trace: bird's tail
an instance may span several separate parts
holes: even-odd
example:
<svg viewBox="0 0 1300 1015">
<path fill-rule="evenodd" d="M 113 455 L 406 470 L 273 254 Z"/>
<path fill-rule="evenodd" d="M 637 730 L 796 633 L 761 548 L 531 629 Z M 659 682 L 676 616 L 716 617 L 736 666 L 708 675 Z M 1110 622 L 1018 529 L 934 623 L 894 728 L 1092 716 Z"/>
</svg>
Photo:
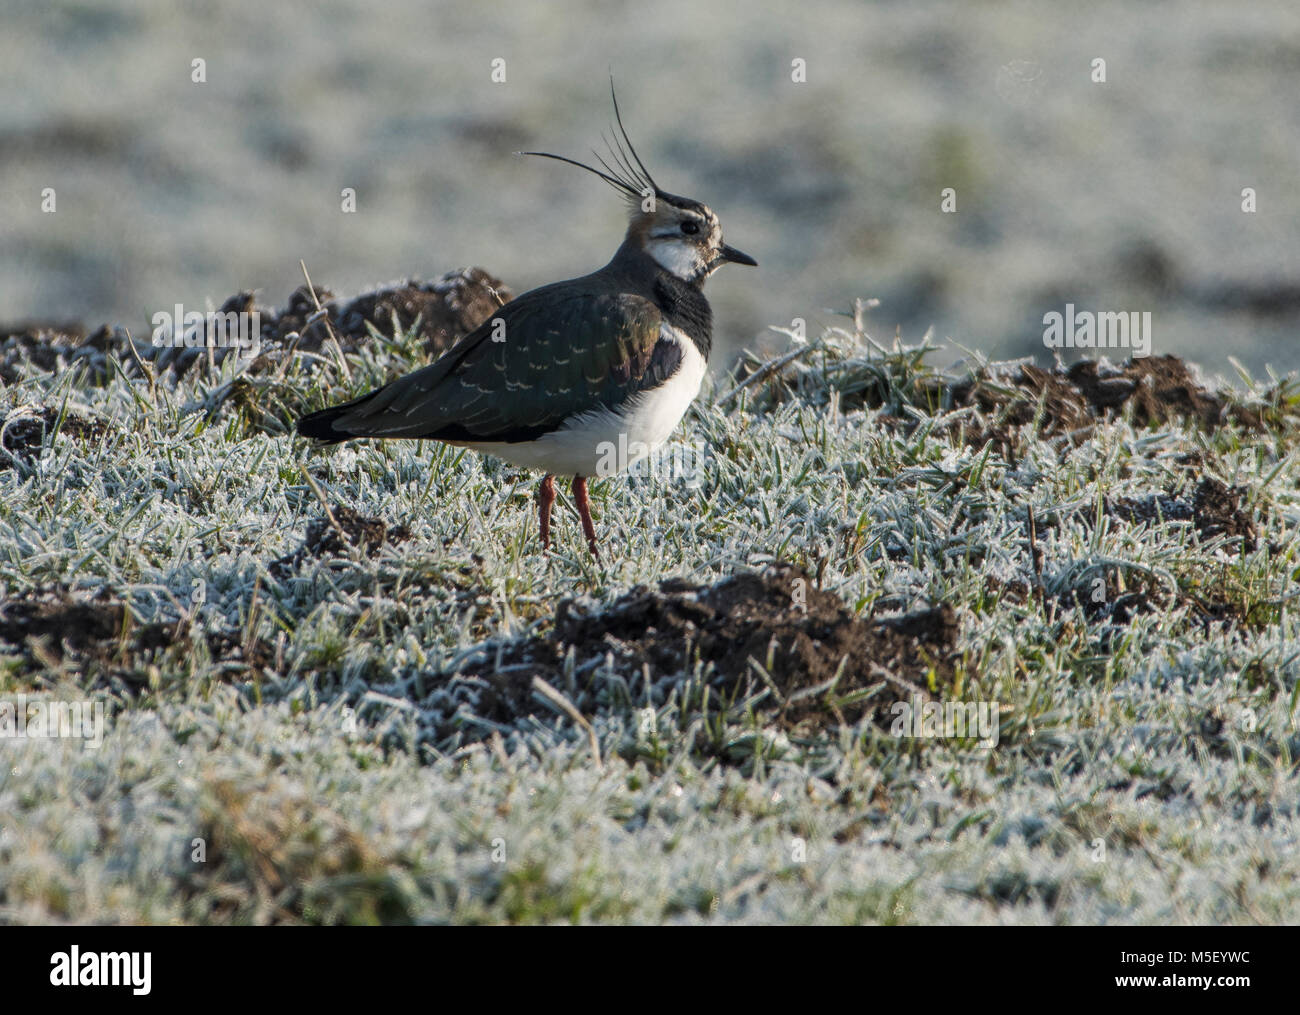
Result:
<svg viewBox="0 0 1300 1015">
<path fill-rule="evenodd" d="M 338 419 L 351 411 L 367 400 L 370 395 L 347 403 L 323 409 L 304 416 L 297 421 L 296 430 L 299 435 L 329 444 L 342 442 L 358 435 L 347 430 L 336 428 L 335 424 Z"/>
</svg>

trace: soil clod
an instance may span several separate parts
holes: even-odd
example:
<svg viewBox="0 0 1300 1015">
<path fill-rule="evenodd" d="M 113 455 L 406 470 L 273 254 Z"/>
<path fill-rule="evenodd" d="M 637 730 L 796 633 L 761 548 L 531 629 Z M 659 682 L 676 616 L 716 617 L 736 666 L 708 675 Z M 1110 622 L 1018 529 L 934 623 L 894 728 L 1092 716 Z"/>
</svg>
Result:
<svg viewBox="0 0 1300 1015">
<path fill-rule="evenodd" d="M 816 588 L 804 573 L 783 564 L 759 573 L 741 573 L 707 588 L 670 580 L 656 589 L 636 587 L 605 610 L 591 611 L 570 600 L 560 604 L 552 633 L 506 648 L 499 664 L 472 666 L 468 673 L 489 685 L 474 711 L 496 722 L 507 722 L 540 710 L 532 699 L 531 680 L 536 675 L 556 686 L 564 686 L 566 657 L 573 653 L 575 673 L 586 674 L 577 692 L 576 707 L 592 710 L 597 702 L 591 683 L 596 675 L 610 668 L 626 682 L 639 681 L 646 672 L 662 694 L 702 666 L 722 701 L 765 686 L 754 666 L 762 667 L 776 692 L 758 707 L 774 712 L 780 725 L 818 727 L 855 722 L 867 715 L 881 722 L 892 703 L 918 691 L 938 697 L 952 687 L 958 624 L 950 606 L 872 620 L 855 615 L 836 595 Z"/>
</svg>

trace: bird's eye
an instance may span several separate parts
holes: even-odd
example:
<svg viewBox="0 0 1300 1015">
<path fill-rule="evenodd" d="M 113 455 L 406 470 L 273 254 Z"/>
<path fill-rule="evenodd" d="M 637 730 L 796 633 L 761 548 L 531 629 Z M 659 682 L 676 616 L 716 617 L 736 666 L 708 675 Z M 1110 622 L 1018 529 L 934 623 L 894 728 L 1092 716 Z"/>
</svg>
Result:
<svg viewBox="0 0 1300 1015">
<path fill-rule="evenodd" d="M 698 223 L 690 220 L 682 222 L 680 227 L 683 234 L 690 235 L 694 235 L 698 233 L 699 229 Z"/>
</svg>

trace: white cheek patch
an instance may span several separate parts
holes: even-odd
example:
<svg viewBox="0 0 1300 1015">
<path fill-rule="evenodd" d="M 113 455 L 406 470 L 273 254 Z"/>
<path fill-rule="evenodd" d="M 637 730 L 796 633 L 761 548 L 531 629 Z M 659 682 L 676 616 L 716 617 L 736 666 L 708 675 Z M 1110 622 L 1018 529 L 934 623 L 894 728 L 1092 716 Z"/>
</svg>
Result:
<svg viewBox="0 0 1300 1015">
<path fill-rule="evenodd" d="M 705 267 L 694 246 L 674 241 L 660 240 L 651 242 L 646 248 L 651 257 L 664 269 L 680 279 L 691 280 L 698 276 Z"/>
</svg>

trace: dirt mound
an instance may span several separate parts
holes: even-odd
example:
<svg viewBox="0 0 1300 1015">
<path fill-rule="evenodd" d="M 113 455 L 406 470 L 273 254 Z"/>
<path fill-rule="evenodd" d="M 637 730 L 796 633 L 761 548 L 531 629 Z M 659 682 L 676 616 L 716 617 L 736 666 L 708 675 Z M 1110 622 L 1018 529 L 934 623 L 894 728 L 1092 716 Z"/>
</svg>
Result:
<svg viewBox="0 0 1300 1015">
<path fill-rule="evenodd" d="M 974 406 L 982 418 L 961 423 L 961 439 L 970 446 L 982 446 L 989 440 L 1010 455 L 1016 444 L 1016 429 L 1037 421 L 1036 436 L 1047 439 L 1065 435 L 1086 437 L 1096 423 L 1119 417 L 1131 407 L 1133 424 L 1144 427 L 1159 426 L 1183 417 L 1209 430 L 1234 423 L 1252 431 L 1262 428 L 1259 414 L 1203 386 L 1187 363 L 1170 355 L 1129 360 L 1117 366 L 1104 360 L 1083 360 L 1065 368 L 1045 369 L 1028 363 L 1000 376 L 980 374 L 951 387 L 952 407 Z"/>
<path fill-rule="evenodd" d="M 1046 368 L 1027 361 L 979 366 L 961 375 L 941 372 L 924 364 L 932 346 L 869 349 L 843 337 L 803 346 L 814 354 L 799 356 L 800 349 L 765 362 L 748 353 L 736 369 L 737 390 L 748 387 L 747 402 L 754 411 L 767 411 L 792 399 L 820 405 L 835 400 L 843 411 L 885 409 L 878 421 L 911 434 L 928 417 L 963 409 L 970 410 L 943 424 L 939 432 L 952 433 L 969 446 L 982 447 L 989 442 L 1009 460 L 1013 460 L 1030 424 L 1039 438 L 1086 438 L 1094 426 L 1129 411 L 1136 426 L 1161 426 L 1181 417 L 1209 431 L 1229 424 L 1256 431 L 1293 422 L 1297 405 L 1290 382 L 1284 381 L 1248 405 L 1204 386 L 1191 365 L 1172 355 L 1136 358 L 1115 365 L 1103 358 Z"/>
<path fill-rule="evenodd" d="M 409 328 L 419 318 L 419 334 L 430 357 L 434 358 L 495 313 L 497 309 L 513 298 L 513 293 L 501 281 L 479 267 L 446 274 L 433 283 L 411 280 L 361 295 L 332 312 L 332 322 L 340 341 L 358 343 L 368 340 L 367 324 L 373 324 L 382 334 L 391 334 L 394 316 L 402 329 Z"/>
<path fill-rule="evenodd" d="M 59 432 L 84 440 L 102 439 L 108 432 L 107 423 L 67 411 L 59 425 L 60 410 L 51 406 L 33 410 L 25 408 L 12 411 L 0 421 L 0 469 L 11 468 L 18 459 L 35 456 L 58 424 Z"/>
<path fill-rule="evenodd" d="M 122 603 L 78 600 L 65 593 L 57 593 L 50 597 L 35 595 L 0 605 L 0 640 L 22 647 L 30 638 L 45 639 L 56 656 L 62 656 L 66 649 L 85 651 L 104 641 L 118 637 L 123 631 L 126 612 Z"/>
<path fill-rule="evenodd" d="M 0 327 L 0 379 L 7 385 L 13 385 L 33 373 L 50 373 L 73 369 L 86 369 L 93 383 L 103 383 L 109 378 L 111 368 L 105 357 L 111 354 L 122 360 L 131 359 L 125 330 L 104 324 L 90 333 L 79 323 L 30 321 Z"/>
<path fill-rule="evenodd" d="M 761 707 L 775 711 L 780 724 L 818 727 L 855 722 L 867 714 L 880 721 L 892 703 L 913 693 L 941 696 L 952 684 L 958 627 L 950 606 L 876 620 L 859 618 L 835 596 L 814 587 L 806 574 L 782 565 L 760 573 L 740 574 L 707 588 L 670 580 L 656 590 L 638 586 L 604 610 L 591 611 L 569 600 L 560 605 L 552 634 L 505 648 L 499 663 L 471 667 L 463 674 L 487 685 L 474 711 L 498 723 L 543 711 L 533 698 L 532 680 L 535 675 L 560 688 L 565 685 L 566 656 L 574 654 L 573 673 L 589 675 L 578 679 L 574 704 L 588 713 L 599 704 L 590 689 L 590 675 L 609 667 L 631 682 L 648 672 L 651 682 L 678 682 L 699 664 L 711 667 L 710 683 L 725 701 L 737 698 L 748 686 L 760 691 L 766 682 L 754 667 L 756 662 L 770 678 L 773 694 Z"/>
<path fill-rule="evenodd" d="M 290 573 L 303 561 L 309 557 L 336 557 L 346 555 L 351 547 L 358 547 L 367 553 L 373 553 L 387 543 L 395 544 L 411 538 L 409 527 L 402 525 L 390 528 L 382 519 L 362 515 L 346 505 L 334 504 L 328 516 L 315 519 L 308 524 L 304 545 L 294 552 L 271 563 L 268 569 L 273 576 L 281 578 Z"/>
<path fill-rule="evenodd" d="M 1227 400 L 1201 385 L 1185 362 L 1171 355 L 1129 360 L 1115 368 L 1096 360 L 1083 360 L 1069 367 L 1065 374 L 1095 415 L 1122 411 L 1127 403 L 1132 402 L 1134 423 L 1145 426 L 1164 424 L 1178 417 L 1199 420 L 1207 429 L 1221 425 L 1230 406 Z"/>
<path fill-rule="evenodd" d="M 80 671 L 90 677 L 85 686 L 115 684 L 120 687 L 138 686 L 148 682 L 142 667 L 152 652 L 173 643 L 173 637 L 159 625 L 135 625 L 126 607 L 105 589 L 91 599 L 75 595 L 64 588 L 34 590 L 0 605 L 0 647 L 7 643 L 17 650 L 18 663 L 11 673 L 16 677 L 26 674 L 46 674 L 55 663 Z"/>
<path fill-rule="evenodd" d="M 432 360 L 491 316 L 513 294 L 504 283 L 479 267 L 450 272 L 431 282 L 409 279 L 342 301 L 325 288 L 301 286 L 293 292 L 282 311 L 255 306 L 253 292 L 245 291 L 232 296 L 219 308 L 221 313 L 260 313 L 262 353 L 249 370 L 257 374 L 294 351 L 317 352 L 328 342 L 331 332 L 344 352 L 352 352 L 371 341 L 370 326 L 383 335 L 392 335 L 395 327 L 404 330 L 419 322 L 418 335 Z M 182 376 L 197 362 L 206 361 L 208 349 L 162 347 L 154 358 L 158 367 Z M 217 363 L 229 353 L 228 349 L 213 349 L 213 358 Z"/>
<path fill-rule="evenodd" d="M 259 637 L 246 644 L 237 628 L 204 630 L 181 623 L 138 623 L 123 602 L 106 589 L 89 598 L 60 587 L 34 590 L 0 605 L 0 645 L 7 643 L 17 648 L 19 664 L 12 674 L 47 673 L 51 658 L 83 671 L 85 688 L 112 686 L 130 692 L 148 685 L 150 667 L 161 655 L 171 652 L 183 657 L 192 653 L 200 640 L 211 657 L 226 663 L 231 674 L 242 667 L 251 674 L 277 666 L 274 649 Z"/>
<path fill-rule="evenodd" d="M 1161 524 L 1170 521 L 1191 521 L 1202 540 L 1209 540 L 1221 535 L 1232 537 L 1228 547 L 1251 553 L 1257 548 L 1259 533 L 1255 523 L 1242 507 L 1242 499 L 1250 492 L 1243 486 L 1228 486 L 1213 477 L 1204 477 L 1198 483 L 1189 500 L 1186 494 L 1159 494 L 1138 499 L 1119 498 L 1112 504 L 1106 503 L 1106 511 L 1133 523 Z"/>
<path fill-rule="evenodd" d="M 435 281 L 404 280 L 344 301 L 335 298 L 329 290 L 316 285 L 315 298 L 305 285 L 296 289 L 282 310 L 258 306 L 251 291 L 238 292 L 220 304 L 219 314 L 259 312 L 261 354 L 249 370 L 255 374 L 277 365 L 291 350 L 316 351 L 327 341 L 331 329 L 344 351 L 352 351 L 371 340 L 368 324 L 384 335 L 392 335 L 395 317 L 400 328 L 410 328 L 419 318 L 419 334 L 430 357 L 435 357 L 485 320 L 514 294 L 504 283 L 479 267 L 446 273 Z M 153 370 L 183 376 L 198 362 L 207 362 L 209 349 L 173 345 L 167 332 L 160 336 L 163 344 L 154 346 L 152 326 L 128 334 L 124 328 L 105 325 L 88 334 L 84 325 L 62 322 L 27 322 L 0 328 L 0 378 L 10 385 L 35 372 L 51 372 L 84 366 L 92 383 L 103 383 L 111 376 L 115 363 L 129 376 L 139 376 L 142 362 L 149 362 Z M 230 353 L 230 348 L 212 348 L 212 360 L 218 364 Z M 317 312 L 316 299 L 320 300 L 322 315 Z"/>
</svg>

